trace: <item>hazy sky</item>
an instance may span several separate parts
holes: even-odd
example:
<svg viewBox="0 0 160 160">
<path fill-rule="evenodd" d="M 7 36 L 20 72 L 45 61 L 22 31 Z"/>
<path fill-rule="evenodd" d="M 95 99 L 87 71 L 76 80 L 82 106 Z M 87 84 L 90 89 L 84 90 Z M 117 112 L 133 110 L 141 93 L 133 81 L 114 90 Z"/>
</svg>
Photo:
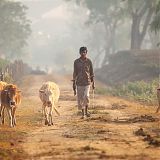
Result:
<svg viewBox="0 0 160 160">
<path fill-rule="evenodd" d="M 28 63 L 32 64 L 33 67 L 38 65 L 43 66 L 50 66 L 56 68 L 58 63 L 62 64 L 67 65 L 70 64 L 69 68 L 72 68 L 72 63 L 68 63 L 73 61 L 74 59 L 79 57 L 78 51 L 80 46 L 88 46 L 87 41 L 88 37 L 90 33 L 89 27 L 86 27 L 84 24 L 88 16 L 89 12 L 85 9 L 78 6 L 73 3 L 67 3 L 63 0 L 15 0 L 23 2 L 29 9 L 27 13 L 28 18 L 32 21 L 32 35 L 29 41 L 29 45 L 27 48 L 28 55 L 27 60 Z M 61 62 L 62 58 L 67 59 L 67 64 L 63 61 Z M 66 57 L 70 57 L 70 59 Z"/>
</svg>

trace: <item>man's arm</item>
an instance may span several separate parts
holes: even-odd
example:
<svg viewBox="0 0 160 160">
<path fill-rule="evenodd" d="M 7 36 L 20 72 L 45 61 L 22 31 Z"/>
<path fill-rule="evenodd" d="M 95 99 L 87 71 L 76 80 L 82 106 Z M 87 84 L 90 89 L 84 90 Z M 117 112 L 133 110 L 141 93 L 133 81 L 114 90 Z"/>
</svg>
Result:
<svg viewBox="0 0 160 160">
<path fill-rule="evenodd" d="M 74 95 L 76 95 L 76 81 L 77 75 L 76 62 L 74 62 L 74 66 L 73 77 L 73 87 Z"/>
<path fill-rule="evenodd" d="M 76 61 L 74 61 L 74 66 L 73 70 L 74 68 L 73 73 L 73 80 L 76 80 L 77 76 L 77 72 Z"/>
<path fill-rule="evenodd" d="M 93 67 L 91 60 L 90 62 L 90 77 L 92 84 L 92 89 L 95 89 L 94 74 Z"/>
</svg>

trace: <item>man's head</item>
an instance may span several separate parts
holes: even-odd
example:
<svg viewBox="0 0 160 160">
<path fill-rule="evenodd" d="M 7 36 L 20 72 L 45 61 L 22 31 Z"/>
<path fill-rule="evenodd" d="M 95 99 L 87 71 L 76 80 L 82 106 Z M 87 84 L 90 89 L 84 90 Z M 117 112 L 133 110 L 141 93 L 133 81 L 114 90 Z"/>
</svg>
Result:
<svg viewBox="0 0 160 160">
<path fill-rule="evenodd" d="M 80 47 L 79 52 L 82 58 L 86 58 L 87 52 L 87 47 Z"/>
</svg>

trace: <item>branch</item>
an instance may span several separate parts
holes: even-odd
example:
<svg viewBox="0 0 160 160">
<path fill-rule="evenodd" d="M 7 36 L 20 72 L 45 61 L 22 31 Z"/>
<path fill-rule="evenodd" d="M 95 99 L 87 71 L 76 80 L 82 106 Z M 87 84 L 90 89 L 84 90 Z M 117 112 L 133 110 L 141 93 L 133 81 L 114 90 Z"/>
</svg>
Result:
<svg viewBox="0 0 160 160">
<path fill-rule="evenodd" d="M 138 16 L 141 17 L 145 14 L 145 11 L 149 8 L 149 4 L 152 4 L 148 1 L 145 1 L 145 4 L 143 6 L 141 10 L 139 10 Z"/>
<path fill-rule="evenodd" d="M 150 8 L 146 17 L 143 27 L 143 29 L 140 35 L 142 38 L 145 36 L 147 29 L 149 24 L 154 11 L 154 9 L 152 8 Z"/>
</svg>

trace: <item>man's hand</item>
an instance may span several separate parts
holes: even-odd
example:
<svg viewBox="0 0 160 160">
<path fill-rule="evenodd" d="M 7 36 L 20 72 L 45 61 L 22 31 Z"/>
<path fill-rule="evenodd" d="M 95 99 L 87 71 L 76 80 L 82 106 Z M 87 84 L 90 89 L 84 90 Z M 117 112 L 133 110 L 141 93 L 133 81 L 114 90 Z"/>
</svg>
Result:
<svg viewBox="0 0 160 160">
<path fill-rule="evenodd" d="M 92 88 L 94 91 L 95 87 L 95 83 L 96 82 L 92 81 Z"/>
<path fill-rule="evenodd" d="M 92 87 L 93 91 L 95 88 L 95 86 L 94 77 L 91 77 Z"/>
<path fill-rule="evenodd" d="M 76 85 L 75 81 L 73 81 L 73 85 L 74 97 L 76 94 Z"/>
</svg>

